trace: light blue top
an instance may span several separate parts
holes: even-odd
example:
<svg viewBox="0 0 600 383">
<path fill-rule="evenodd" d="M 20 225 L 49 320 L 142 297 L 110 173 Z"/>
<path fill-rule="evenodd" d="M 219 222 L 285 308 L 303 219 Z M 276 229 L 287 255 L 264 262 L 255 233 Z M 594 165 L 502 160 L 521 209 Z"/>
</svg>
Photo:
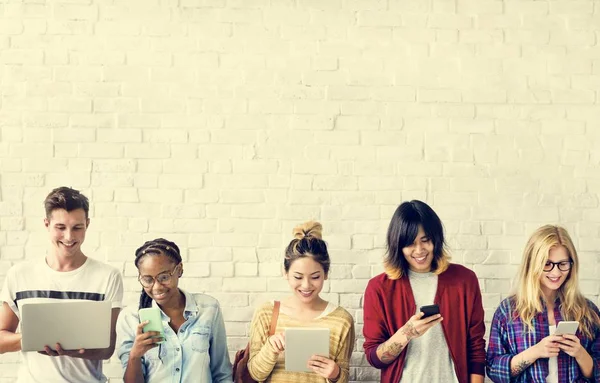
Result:
<svg viewBox="0 0 600 383">
<path fill-rule="evenodd" d="M 226 333 L 222 315 L 218 301 L 213 297 L 203 294 L 192 295 L 180 289 L 184 293 L 186 304 L 184 312 L 185 321 L 176 334 L 169 325 L 170 318 L 161 310 L 162 319 L 166 341 L 145 353 L 142 359 L 142 370 L 145 382 L 175 383 L 192 382 L 223 382 L 232 383 L 232 369 L 227 348 Z M 129 306 L 120 315 L 117 322 L 117 336 L 118 356 L 125 370 L 131 349 L 135 340 L 136 328 L 139 323 L 138 307 Z M 158 307 L 153 300 L 152 307 Z"/>
</svg>

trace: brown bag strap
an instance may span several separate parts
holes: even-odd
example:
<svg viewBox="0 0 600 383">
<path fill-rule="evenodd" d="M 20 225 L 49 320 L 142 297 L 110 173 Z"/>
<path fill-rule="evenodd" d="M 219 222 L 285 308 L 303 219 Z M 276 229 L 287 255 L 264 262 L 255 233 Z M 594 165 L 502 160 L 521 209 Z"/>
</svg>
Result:
<svg viewBox="0 0 600 383">
<path fill-rule="evenodd" d="M 275 334 L 277 322 L 279 314 L 280 308 L 280 301 L 275 301 L 274 304 L 274 309 L 272 315 L 271 322 L 269 330 L 269 336 L 271 336 Z"/>
</svg>

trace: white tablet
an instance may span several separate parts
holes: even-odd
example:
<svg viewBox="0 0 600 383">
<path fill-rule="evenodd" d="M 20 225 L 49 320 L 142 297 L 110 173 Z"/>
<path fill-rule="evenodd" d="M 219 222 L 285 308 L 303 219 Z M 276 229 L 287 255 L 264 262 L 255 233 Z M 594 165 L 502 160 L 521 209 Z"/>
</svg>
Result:
<svg viewBox="0 0 600 383">
<path fill-rule="evenodd" d="M 110 344 L 111 314 L 111 301 L 59 300 L 55 302 L 31 303 L 23 302 L 20 308 L 21 319 L 20 323 L 22 336 L 22 351 L 43 351 L 46 345 L 55 350 L 55 343 L 60 343 L 63 349 L 68 350 L 83 349 L 97 349 L 108 348 Z"/>
<path fill-rule="evenodd" d="M 313 354 L 329 357 L 329 346 L 330 330 L 327 328 L 285 328 L 285 368 L 287 371 L 304 372 L 313 372 L 307 365 L 308 361 Z"/>
</svg>

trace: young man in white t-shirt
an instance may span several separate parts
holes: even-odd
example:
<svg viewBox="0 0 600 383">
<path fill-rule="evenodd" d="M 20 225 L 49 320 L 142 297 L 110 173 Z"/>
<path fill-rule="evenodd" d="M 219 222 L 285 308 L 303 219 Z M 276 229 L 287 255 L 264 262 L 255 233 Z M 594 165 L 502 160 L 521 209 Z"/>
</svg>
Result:
<svg viewBox="0 0 600 383">
<path fill-rule="evenodd" d="M 0 353 L 21 351 L 21 334 L 16 332 L 20 319 L 19 307 L 24 301 L 31 302 L 55 301 L 61 299 L 107 300 L 112 302 L 111 333 L 110 346 L 105 349 L 83 350 L 63 350 L 59 344 L 49 345 L 41 352 L 21 352 L 22 360 L 18 376 L 17 383 L 78 382 L 107 382 L 102 372 L 102 361 L 110 358 L 114 351 L 116 339 L 115 325 L 120 310 L 123 293 L 122 277 L 118 270 L 113 267 L 85 256 L 81 249 L 90 220 L 88 216 L 89 208 L 88 199 L 78 191 L 67 187 L 60 187 L 52 191 L 44 201 L 46 213 L 44 223 L 49 233 L 50 247 L 44 261 L 26 262 L 15 265 L 8 271 L 0 296 Z"/>
</svg>

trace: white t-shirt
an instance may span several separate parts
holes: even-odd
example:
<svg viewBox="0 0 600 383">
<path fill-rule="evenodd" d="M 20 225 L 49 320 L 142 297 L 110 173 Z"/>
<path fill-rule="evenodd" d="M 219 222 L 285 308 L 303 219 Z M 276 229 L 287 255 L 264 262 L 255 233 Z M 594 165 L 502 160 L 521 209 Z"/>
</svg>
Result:
<svg viewBox="0 0 600 383">
<path fill-rule="evenodd" d="M 65 272 L 59 272 L 52 269 L 44 262 L 26 262 L 15 265 L 7 273 L 3 288 L 0 294 L 0 304 L 5 301 L 20 320 L 19 306 L 23 301 L 34 302 L 55 301 L 59 299 L 98 300 L 107 300 L 112 302 L 112 308 L 120 308 L 122 304 L 123 290 L 123 284 L 121 274 L 116 268 L 93 259 L 87 258 L 86 262 L 76 270 Z M 22 360 L 18 375 L 17 383 L 91 382 L 107 382 L 106 378 L 102 372 L 102 360 L 90 360 L 65 356 L 53 357 L 39 354 L 35 352 L 21 352 Z"/>
<path fill-rule="evenodd" d="M 404 368 L 400 383 L 427 383 L 432 382 L 459 383 L 455 370 L 454 363 L 441 324 L 436 324 L 421 336 L 411 340 L 407 347 Z M 408 275 L 416 306 L 416 314 L 421 306 L 433 304 L 438 284 L 438 276 L 433 273 L 418 273 L 409 270 Z"/>
<path fill-rule="evenodd" d="M 546 378 L 546 383 L 557 383 L 559 382 L 558 375 L 558 362 L 557 357 L 552 357 L 548 359 L 548 363 L 549 373 L 547 377 Z M 556 325 L 549 325 L 549 333 L 552 334 L 554 333 L 556 329 Z"/>
<path fill-rule="evenodd" d="M 328 315 L 336 309 L 337 309 L 338 305 L 335 304 L 329 301 L 325 309 L 320 315 L 315 318 L 316 319 L 322 318 Z"/>
</svg>

